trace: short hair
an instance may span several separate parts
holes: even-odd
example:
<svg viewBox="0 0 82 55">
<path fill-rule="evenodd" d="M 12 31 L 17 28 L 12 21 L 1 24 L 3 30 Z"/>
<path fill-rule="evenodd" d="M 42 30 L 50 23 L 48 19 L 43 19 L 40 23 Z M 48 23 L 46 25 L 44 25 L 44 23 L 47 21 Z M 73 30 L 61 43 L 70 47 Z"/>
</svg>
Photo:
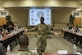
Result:
<svg viewBox="0 0 82 55">
<path fill-rule="evenodd" d="M 24 35 L 19 36 L 19 45 L 25 45 L 25 43 L 28 47 L 29 43 L 29 40 L 27 35 L 26 34 L 22 34 Z"/>
<path fill-rule="evenodd" d="M 44 17 L 39 18 L 44 21 Z"/>
<path fill-rule="evenodd" d="M 4 48 L 2 44 L 0 42 L 0 55 L 6 55 L 6 53 Z"/>
</svg>

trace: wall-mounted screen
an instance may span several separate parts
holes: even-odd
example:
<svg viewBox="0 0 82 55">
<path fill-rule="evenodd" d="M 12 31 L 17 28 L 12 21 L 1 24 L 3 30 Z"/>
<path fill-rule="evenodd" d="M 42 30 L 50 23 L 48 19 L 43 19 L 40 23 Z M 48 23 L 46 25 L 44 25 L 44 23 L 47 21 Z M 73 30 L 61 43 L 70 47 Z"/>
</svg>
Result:
<svg viewBox="0 0 82 55">
<path fill-rule="evenodd" d="M 51 9 L 49 8 L 30 8 L 29 11 L 29 19 L 30 17 L 28 25 L 29 24 L 30 26 L 34 26 L 40 23 L 40 17 L 44 17 L 44 22 L 47 24 L 51 25 Z"/>
</svg>

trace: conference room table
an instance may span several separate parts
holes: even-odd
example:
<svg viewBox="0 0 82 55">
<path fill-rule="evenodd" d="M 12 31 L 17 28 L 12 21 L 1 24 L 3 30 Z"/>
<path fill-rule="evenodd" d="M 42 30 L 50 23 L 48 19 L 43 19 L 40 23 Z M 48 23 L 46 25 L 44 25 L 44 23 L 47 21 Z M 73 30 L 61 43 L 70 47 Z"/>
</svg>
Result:
<svg viewBox="0 0 82 55">
<path fill-rule="evenodd" d="M 72 53 L 64 54 L 59 54 L 56 52 L 45 52 L 41 55 L 80 55 L 78 54 L 70 54 Z"/>
<path fill-rule="evenodd" d="M 77 44 L 75 45 L 82 47 L 82 32 L 78 31 L 79 32 L 74 32 L 74 31 L 67 29 L 65 29 L 63 30 L 64 34 L 64 38 L 73 43 L 73 44 Z"/>
<path fill-rule="evenodd" d="M 17 45 L 17 40 L 19 36 L 19 35 L 23 34 L 24 30 L 24 28 L 20 28 L 16 30 L 14 30 L 10 33 L 6 35 L 3 35 L 1 41 L 0 39 L 0 43 L 2 43 L 5 49 L 6 49 L 9 44 L 11 47 L 11 51 L 12 49 L 11 43 L 14 41 L 15 41 Z"/>
</svg>

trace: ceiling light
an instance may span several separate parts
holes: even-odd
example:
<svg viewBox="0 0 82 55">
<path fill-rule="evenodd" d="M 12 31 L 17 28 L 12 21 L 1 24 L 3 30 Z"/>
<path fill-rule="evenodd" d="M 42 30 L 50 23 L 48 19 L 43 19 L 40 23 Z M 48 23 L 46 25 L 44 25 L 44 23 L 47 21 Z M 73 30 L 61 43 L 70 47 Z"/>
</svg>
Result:
<svg viewBox="0 0 82 55">
<path fill-rule="evenodd" d="M 79 2 L 82 4 L 82 1 Z"/>
<path fill-rule="evenodd" d="M 76 11 L 81 11 L 82 9 L 78 8 L 77 7 Z"/>
<path fill-rule="evenodd" d="M 0 6 L 0 10 L 6 10 L 4 8 Z"/>
<path fill-rule="evenodd" d="M 6 9 L 0 8 L 0 10 L 4 10 Z"/>
</svg>

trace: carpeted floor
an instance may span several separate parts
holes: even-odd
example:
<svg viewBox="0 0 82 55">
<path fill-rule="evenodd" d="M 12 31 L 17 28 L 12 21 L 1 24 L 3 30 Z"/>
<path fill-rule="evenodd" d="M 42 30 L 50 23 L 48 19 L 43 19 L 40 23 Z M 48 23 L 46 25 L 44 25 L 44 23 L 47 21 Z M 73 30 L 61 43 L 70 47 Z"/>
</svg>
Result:
<svg viewBox="0 0 82 55">
<path fill-rule="evenodd" d="M 57 50 L 68 50 L 68 52 L 73 52 L 73 44 L 70 42 L 69 42 L 62 37 L 58 36 L 52 35 L 53 38 L 48 38 L 47 41 L 47 46 L 45 51 L 48 52 L 57 52 Z M 35 48 L 36 48 L 36 43 L 37 39 L 36 35 L 32 34 L 27 34 L 29 38 L 29 44 L 30 42 L 29 47 L 29 49 L 32 50 Z M 82 48 L 77 47 L 77 52 L 82 52 Z M 11 51 L 13 52 L 19 48 L 19 45 L 18 45 Z"/>
</svg>

